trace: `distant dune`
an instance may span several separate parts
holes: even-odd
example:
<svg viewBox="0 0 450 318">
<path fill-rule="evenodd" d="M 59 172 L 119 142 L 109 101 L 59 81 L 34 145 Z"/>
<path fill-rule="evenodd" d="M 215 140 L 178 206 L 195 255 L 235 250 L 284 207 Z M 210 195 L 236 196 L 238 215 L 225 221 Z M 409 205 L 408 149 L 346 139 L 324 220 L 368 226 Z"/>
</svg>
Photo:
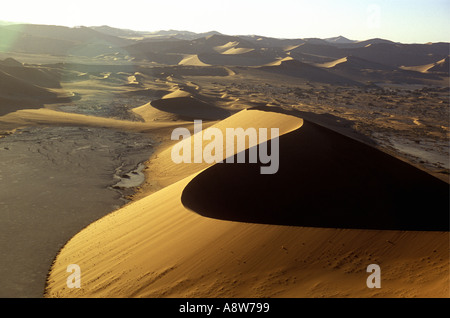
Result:
<svg viewBox="0 0 450 318">
<path fill-rule="evenodd" d="M 364 70 L 369 70 L 392 71 L 396 69 L 393 67 L 374 62 L 369 61 L 361 58 L 352 56 L 348 56 L 331 62 L 321 64 L 317 64 L 317 66 L 327 68 L 331 68 L 352 69 L 361 71 Z"/>
<path fill-rule="evenodd" d="M 193 54 L 195 55 L 189 55 L 187 56 L 177 64 L 181 65 L 198 66 L 209 66 L 209 65 L 201 61 L 198 56 L 198 55 Z"/>
<path fill-rule="evenodd" d="M 202 61 L 204 61 L 209 64 L 219 66 L 217 65 L 232 66 L 260 66 L 269 63 L 275 59 L 274 54 L 264 54 L 260 51 L 249 49 L 232 48 L 222 53 L 206 53 L 199 55 Z"/>
<path fill-rule="evenodd" d="M 343 85 L 348 84 L 358 85 L 358 83 L 341 76 L 333 74 L 321 68 L 305 63 L 301 62 L 290 57 L 288 57 L 281 60 L 275 61 L 264 66 L 259 67 L 258 69 L 263 71 L 285 75 L 294 77 L 301 78 L 306 81 L 311 81 L 334 84 L 339 84 Z"/>
<path fill-rule="evenodd" d="M 174 113 L 163 111 L 158 109 L 154 107 L 149 103 L 140 106 L 133 109 L 133 112 L 140 116 L 143 120 L 147 122 L 158 121 L 164 121 L 164 122 L 180 120 L 180 116 Z"/>
<path fill-rule="evenodd" d="M 192 120 L 196 119 L 211 120 L 217 120 L 226 118 L 230 115 L 229 111 L 216 106 L 202 100 L 203 97 L 196 92 L 194 87 L 183 87 L 183 89 L 175 87 L 173 91 L 165 95 L 160 99 L 156 99 L 149 103 L 133 109 L 134 112 L 142 117 L 146 122 L 157 121 Z"/>
<path fill-rule="evenodd" d="M 446 58 L 435 63 L 435 65 L 429 69 L 427 70 L 430 72 L 439 72 L 446 73 L 448 74 L 450 70 L 449 63 L 449 57 L 446 57 Z"/>
<path fill-rule="evenodd" d="M 221 46 L 218 46 L 214 47 L 214 50 L 222 54 L 242 54 L 250 52 L 254 50 L 254 48 L 249 48 L 241 47 L 241 46 L 240 42 L 236 41 L 232 42 L 229 42 Z"/>
<path fill-rule="evenodd" d="M 0 66 L 5 67 L 16 67 L 23 68 L 23 63 L 21 63 L 18 61 L 12 58 L 6 58 L 4 61 L 0 60 Z"/>
<path fill-rule="evenodd" d="M 450 69 L 449 66 L 449 57 L 447 57 L 434 63 L 426 64 L 427 65 L 411 66 L 402 66 L 401 68 L 405 70 L 418 71 L 416 72 L 427 73 L 439 73 L 448 74 Z"/>
<path fill-rule="evenodd" d="M 350 40 L 347 38 L 343 36 L 337 36 L 339 37 L 335 37 L 324 39 L 328 42 L 334 43 L 337 44 L 348 44 L 358 42 L 356 41 Z"/>
<path fill-rule="evenodd" d="M 161 111 L 167 112 L 171 113 L 176 114 L 182 118 L 194 119 L 215 120 L 226 118 L 230 115 L 228 111 L 208 104 L 192 96 L 188 97 L 180 97 L 166 98 L 158 100 L 151 102 L 151 106 Z"/>
<path fill-rule="evenodd" d="M 350 56 L 363 59 L 369 62 L 396 68 L 403 66 L 407 68 L 430 65 L 448 57 L 448 43 L 412 44 L 404 44 L 377 38 L 360 41 L 353 41 L 341 36 L 325 39 L 312 38 L 298 39 L 279 39 L 261 36 L 233 36 L 221 34 L 215 31 L 198 34 L 173 30 L 150 33 L 118 29 L 105 26 L 69 28 L 59 26 L 18 24 L 0 26 L 0 35 L 3 40 L 0 47 L 4 52 L 13 52 L 70 56 L 73 60 L 95 57 L 98 63 L 130 63 L 134 61 L 171 65 L 182 65 L 205 66 L 205 64 L 219 66 L 260 66 L 288 56 L 305 63 L 328 63 Z M 430 70 L 434 72 L 447 73 L 444 65 L 443 70 Z M 119 51 L 121 56 L 112 59 Z"/>
<path fill-rule="evenodd" d="M 46 88 L 35 85 L 38 83 L 44 86 L 51 87 L 59 86 L 59 82 L 52 76 L 38 69 L 26 68 L 22 66 L 10 66 L 13 62 L 10 60 L 0 65 L 0 116 L 22 108 L 41 108 L 43 103 L 50 103 L 58 100 L 63 101 L 56 93 L 52 92 Z"/>
<path fill-rule="evenodd" d="M 12 58 L 7 58 L 0 61 L 0 70 L 9 74 L 10 75 L 28 82 L 38 85 L 42 87 L 53 88 L 60 88 L 61 86 L 59 82 L 60 73 L 49 67 L 44 66 L 40 65 L 26 65 Z"/>
<path fill-rule="evenodd" d="M 319 63 L 315 65 L 321 67 L 326 68 L 332 68 L 339 64 L 348 62 L 348 58 L 346 57 L 338 59 L 337 59 L 333 61 L 324 63 Z"/>
</svg>

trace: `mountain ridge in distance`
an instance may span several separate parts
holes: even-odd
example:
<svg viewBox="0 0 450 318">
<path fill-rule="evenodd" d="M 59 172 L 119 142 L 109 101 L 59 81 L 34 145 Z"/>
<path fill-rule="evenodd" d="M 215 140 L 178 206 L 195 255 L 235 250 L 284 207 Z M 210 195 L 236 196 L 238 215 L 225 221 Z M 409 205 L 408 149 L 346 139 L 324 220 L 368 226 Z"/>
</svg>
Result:
<svg viewBox="0 0 450 318">
<path fill-rule="evenodd" d="M 364 75 L 364 80 L 380 71 L 391 73 L 410 69 L 411 73 L 400 72 L 402 77 L 412 74 L 412 82 L 423 81 L 423 73 L 413 71 L 425 68 L 423 66 L 438 63 L 448 57 L 449 43 L 414 44 L 405 44 L 379 38 L 363 40 L 351 40 L 341 35 L 324 39 L 314 38 L 283 39 L 257 35 L 228 35 L 215 31 L 199 33 L 179 30 L 139 31 L 112 27 L 105 25 L 88 27 L 84 26 L 73 27 L 32 24 L 9 24 L 0 26 L 0 37 L 7 40 L 0 42 L 0 49 L 13 55 L 17 53 L 40 54 L 59 57 L 69 56 L 72 61 L 84 61 L 101 64 L 109 63 L 122 64 L 148 63 L 152 65 L 181 66 L 186 67 L 186 60 L 190 66 L 203 67 L 209 66 L 244 67 L 258 67 L 285 59 L 289 57 L 300 62 L 312 65 L 326 65 L 343 58 L 352 57 L 363 60 L 368 69 L 378 72 Z M 445 74 L 445 64 L 441 63 L 443 67 L 430 68 L 429 73 Z M 379 78 L 400 78 L 396 75 L 387 77 L 383 75 Z"/>
</svg>

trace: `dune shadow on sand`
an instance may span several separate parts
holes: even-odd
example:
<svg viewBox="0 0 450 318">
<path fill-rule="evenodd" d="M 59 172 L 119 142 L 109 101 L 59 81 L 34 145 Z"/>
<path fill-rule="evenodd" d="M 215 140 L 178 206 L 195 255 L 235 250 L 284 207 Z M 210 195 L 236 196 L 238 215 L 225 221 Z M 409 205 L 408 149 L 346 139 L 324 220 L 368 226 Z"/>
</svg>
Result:
<svg viewBox="0 0 450 318">
<path fill-rule="evenodd" d="M 196 176 L 185 188 L 182 194 L 182 203 L 189 209 L 205 217 L 242 222 L 311 227 L 392 230 L 449 231 L 449 185 L 421 170 L 372 147 L 311 122 L 305 120 L 303 126 L 279 138 L 280 148 L 279 170 L 276 174 L 268 175 L 260 174 L 261 163 L 216 164 Z"/>
<path fill-rule="evenodd" d="M 183 116 L 187 118 L 191 118 L 207 120 L 214 120 L 223 119 L 231 115 L 227 110 L 211 105 L 192 97 L 175 97 L 177 98 L 162 99 L 156 100 L 151 103 L 153 107 L 159 110 Z"/>
</svg>

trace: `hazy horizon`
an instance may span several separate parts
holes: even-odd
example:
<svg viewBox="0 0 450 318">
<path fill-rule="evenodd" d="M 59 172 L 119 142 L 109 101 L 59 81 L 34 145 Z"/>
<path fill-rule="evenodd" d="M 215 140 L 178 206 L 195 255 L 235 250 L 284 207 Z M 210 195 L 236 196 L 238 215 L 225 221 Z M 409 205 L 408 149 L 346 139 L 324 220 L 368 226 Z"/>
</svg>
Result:
<svg viewBox="0 0 450 318">
<path fill-rule="evenodd" d="M 395 41 L 390 38 L 382 37 L 375 37 L 361 38 L 357 39 L 349 37 L 343 34 L 338 34 L 333 36 L 325 37 L 283 37 L 269 36 L 265 34 L 246 34 L 242 33 L 238 34 L 231 34 L 218 31 L 213 29 L 209 30 L 196 32 L 188 29 L 167 29 L 145 30 L 140 30 L 128 28 L 120 28 L 116 26 L 104 24 L 100 25 L 79 25 L 71 26 L 55 24 L 40 23 L 18 22 L 0 20 L 0 27 L 8 25 L 22 24 L 39 25 L 57 26 L 72 28 L 76 28 L 85 27 L 90 28 L 105 27 L 109 27 L 115 29 L 127 30 L 131 31 L 142 32 L 143 34 L 148 33 L 168 32 L 172 31 L 181 32 L 190 32 L 196 34 L 209 33 L 213 32 L 217 32 L 223 35 L 230 36 L 258 36 L 271 38 L 284 39 L 309 39 L 313 38 L 322 39 L 330 39 L 334 38 L 343 37 L 349 40 L 357 42 L 378 38 L 385 40 L 391 41 L 396 43 L 409 44 L 415 44 L 438 43 L 450 43 L 450 41 L 438 41 L 416 42 L 409 42 Z"/>
<path fill-rule="evenodd" d="M 0 20 L 15 23 L 21 23 L 55 25 L 71 27 L 80 26 L 100 26 L 105 25 L 115 28 L 152 32 L 163 30 L 180 30 L 198 33 L 214 31 L 230 35 L 255 35 L 279 38 L 327 38 L 343 36 L 351 40 L 361 41 L 373 38 L 380 38 L 403 43 L 450 42 L 450 32 L 442 32 L 450 29 L 450 2 L 443 0 L 424 1 L 420 0 L 407 1 L 403 0 L 389 1 L 384 0 L 367 2 L 353 0 L 341 1 L 321 0 L 313 3 L 291 0 L 280 0 L 275 3 L 270 1 L 253 1 L 239 2 L 234 0 L 225 2 L 219 1 L 212 3 L 202 0 L 187 3 L 173 0 L 171 4 L 138 0 L 126 6 L 117 1 L 59 1 L 45 0 L 38 3 L 22 0 L 10 4 L 0 12 Z M 22 10 L 25 6 L 29 10 Z"/>
</svg>

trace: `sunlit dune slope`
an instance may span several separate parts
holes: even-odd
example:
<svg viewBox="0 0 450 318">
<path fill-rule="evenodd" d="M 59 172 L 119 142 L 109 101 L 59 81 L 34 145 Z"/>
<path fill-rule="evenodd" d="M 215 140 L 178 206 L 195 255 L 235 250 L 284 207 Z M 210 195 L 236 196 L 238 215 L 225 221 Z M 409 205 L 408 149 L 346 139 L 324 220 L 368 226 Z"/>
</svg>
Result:
<svg viewBox="0 0 450 318">
<path fill-rule="evenodd" d="M 334 61 L 315 65 L 317 66 L 325 68 L 351 69 L 362 71 L 367 69 L 376 70 L 392 71 L 396 69 L 396 68 L 378 63 L 365 60 L 364 59 L 352 56 L 348 56 Z"/>
<path fill-rule="evenodd" d="M 164 111 L 159 110 L 152 106 L 151 103 L 147 103 L 141 106 L 140 106 L 133 109 L 133 112 L 139 115 L 143 120 L 147 122 L 158 121 L 162 121 L 166 122 L 171 121 L 175 121 L 181 119 L 179 118 L 181 117 L 176 114 Z"/>
<path fill-rule="evenodd" d="M 305 80 L 325 83 L 346 85 L 344 84 L 360 85 L 359 83 L 338 75 L 329 72 L 325 69 L 318 67 L 305 63 L 299 61 L 290 57 L 285 58 L 280 60 L 273 61 L 273 62 L 257 68 L 259 70 L 266 72 L 294 77 L 301 78 Z"/>
<path fill-rule="evenodd" d="M 181 124 L 176 122 L 155 122 L 147 123 L 92 116 L 85 115 L 52 110 L 45 108 L 38 109 L 25 109 L 9 113 L 1 117 L 0 120 L 1 127 L 6 131 L 8 131 L 27 126 L 66 126 L 89 127 L 100 127 L 139 132 L 160 131 L 170 130 L 174 127 Z"/>
<path fill-rule="evenodd" d="M 254 51 L 254 48 L 249 48 L 241 47 L 240 43 L 237 41 L 233 41 L 235 42 L 229 42 L 223 45 L 214 47 L 214 50 L 219 53 L 227 55 L 232 54 L 230 55 L 237 54 L 243 54 L 248 53 Z"/>
<path fill-rule="evenodd" d="M 164 121 L 193 119 L 212 120 L 216 120 L 223 119 L 229 116 L 230 114 L 227 110 L 217 107 L 214 105 L 201 100 L 201 96 L 195 92 L 195 89 L 191 88 L 187 90 L 176 88 L 173 91 L 165 95 L 161 98 L 153 101 L 140 107 L 134 109 L 133 111 L 142 117 L 146 121 L 164 120 Z"/>
<path fill-rule="evenodd" d="M 194 54 L 195 55 L 189 55 L 187 56 L 177 64 L 181 65 L 198 66 L 210 66 L 199 59 L 198 55 Z"/>
<path fill-rule="evenodd" d="M 435 72 L 446 73 L 448 74 L 449 70 L 449 57 L 445 57 L 447 58 L 440 60 L 435 63 L 425 64 L 427 65 L 411 66 L 402 66 L 401 69 L 420 72 L 423 73 L 431 73 Z"/>
<path fill-rule="evenodd" d="M 243 110 L 223 120 L 214 122 L 202 122 L 203 129 L 210 127 L 218 128 L 222 131 L 224 136 L 227 128 L 233 127 L 246 129 L 250 127 L 255 128 L 259 132 L 258 128 L 279 128 L 279 134 L 281 135 L 296 129 L 302 125 L 303 120 L 299 118 L 279 113 L 275 113 L 250 110 Z M 211 165 L 204 162 L 200 163 L 185 163 L 175 164 L 172 160 L 171 155 L 172 149 L 172 145 L 158 152 L 156 156 L 151 158 L 148 170 L 148 174 L 153 180 L 157 180 L 161 187 L 167 186 L 211 166 Z M 204 149 L 208 143 L 208 141 L 198 144 L 194 144 L 192 138 L 181 141 L 183 143 L 192 143 L 191 162 L 194 162 L 194 153 L 200 149 Z M 224 137 L 223 142 L 223 153 L 224 159 L 226 154 L 226 146 Z M 194 134 L 193 128 L 191 123 L 190 132 Z M 237 152 L 237 146 L 233 151 Z"/>
<path fill-rule="evenodd" d="M 208 192 L 222 191 L 229 201 L 237 200 L 234 190 L 223 186 L 222 171 L 216 178 L 209 175 L 209 164 L 174 164 L 170 159 L 170 148 L 158 152 L 149 167 L 155 171 L 154 178 L 161 180 L 166 187 L 103 218 L 87 227 L 69 241 L 57 257 L 49 274 L 46 297 L 316 297 L 425 296 L 446 297 L 448 293 L 448 232 L 403 231 L 317 228 L 236 222 L 202 216 L 186 208 L 182 203 L 183 190 L 192 199 L 209 201 L 204 197 L 194 198 L 200 189 L 189 189 L 194 184 L 199 184 L 198 176 L 206 175 L 209 181 L 204 188 L 217 188 Z M 323 147 L 332 154 L 336 151 L 350 151 L 352 147 L 342 149 L 343 143 L 325 142 L 322 138 L 330 135 L 329 131 L 309 124 L 294 116 L 247 109 L 213 125 L 222 130 L 228 127 L 280 127 L 283 156 L 280 160 L 280 171 L 286 176 L 282 169 L 296 171 L 294 166 L 303 164 L 295 160 L 302 151 L 311 159 L 315 151 Z M 327 191 L 327 183 L 347 185 L 345 171 L 332 171 L 336 164 L 346 166 L 353 162 L 352 155 L 362 160 L 375 153 L 366 151 L 361 154 L 346 153 L 339 162 L 328 168 L 320 165 L 331 158 L 316 157 L 317 162 L 308 162 L 306 168 L 311 167 L 309 175 L 301 180 L 295 172 L 289 181 L 289 185 L 304 191 L 319 186 Z M 244 164 L 236 164 L 222 169 L 243 169 L 239 175 L 232 174 L 228 180 L 234 180 L 233 186 L 249 194 L 248 199 L 254 200 L 256 191 L 275 187 L 257 179 L 262 184 L 251 184 L 255 189 L 243 189 L 238 183 L 249 184 L 243 179 L 252 175 L 251 168 Z M 383 278 L 383 289 L 369 289 L 366 285 L 366 266 L 373 263 L 381 265 Z M 66 270 L 69 264 L 78 264 L 81 269 L 81 288 L 69 289 L 66 284 L 68 274 Z M 369 167 L 363 161 L 353 168 L 370 177 Z M 263 191 L 254 203 L 259 207 L 266 198 L 269 203 L 275 201 Z M 282 215 L 284 206 L 282 196 L 276 209 Z M 293 159 L 286 158 L 286 147 L 293 152 Z M 389 170 L 385 177 L 395 179 L 395 171 Z M 355 189 L 337 188 L 340 195 Z M 302 129 L 312 141 L 302 140 Z M 316 192 L 311 200 L 324 200 Z M 243 203 L 243 208 L 237 207 L 241 214 L 249 204 Z M 217 164 L 211 168 L 221 170 L 224 164 Z M 299 202 L 298 211 L 304 214 L 303 205 Z M 365 185 L 369 187 L 374 179 L 368 178 Z M 385 212 L 380 211 L 379 219 L 386 218 Z M 278 184 L 283 189 L 288 189 L 288 184 Z M 338 136 L 332 137 L 332 141 L 340 141 Z M 378 226 L 384 222 L 373 220 Z M 424 259 L 428 261 L 428 266 L 423 266 Z M 320 208 L 325 203 L 316 202 Z M 400 170 L 408 168 L 397 165 Z M 296 191 L 288 190 L 290 196 Z M 318 211 L 307 211 L 312 215 Z M 313 144 L 316 138 L 318 145 Z"/>
</svg>

